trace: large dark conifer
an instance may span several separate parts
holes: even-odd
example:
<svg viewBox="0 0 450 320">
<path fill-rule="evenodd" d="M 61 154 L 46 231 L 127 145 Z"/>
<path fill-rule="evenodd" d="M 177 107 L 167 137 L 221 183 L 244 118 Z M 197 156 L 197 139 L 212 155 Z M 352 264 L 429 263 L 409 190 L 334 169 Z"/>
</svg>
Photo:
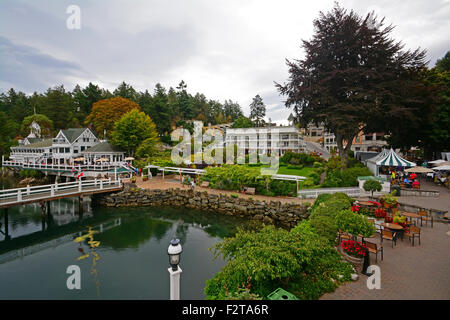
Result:
<svg viewBox="0 0 450 320">
<path fill-rule="evenodd" d="M 287 60 L 290 76 L 286 84 L 276 84 L 281 94 L 287 96 L 286 106 L 293 109 L 301 123 L 324 123 L 327 129 L 335 134 L 340 157 L 345 160 L 354 138 L 362 128 L 365 132 L 382 131 L 389 133 L 388 129 L 397 123 L 423 116 L 423 112 L 417 113 L 426 103 L 422 97 L 417 97 L 408 89 L 417 86 L 417 76 L 425 66 L 425 51 L 403 51 L 403 44 L 390 38 L 393 26 L 384 26 L 384 19 L 378 20 L 373 12 L 364 17 L 359 16 L 353 11 L 348 12 L 337 4 L 331 11 L 325 14 L 321 12 L 318 19 L 314 21 L 315 32 L 311 40 L 302 42 L 306 54 L 304 59 L 291 61 Z"/>
</svg>

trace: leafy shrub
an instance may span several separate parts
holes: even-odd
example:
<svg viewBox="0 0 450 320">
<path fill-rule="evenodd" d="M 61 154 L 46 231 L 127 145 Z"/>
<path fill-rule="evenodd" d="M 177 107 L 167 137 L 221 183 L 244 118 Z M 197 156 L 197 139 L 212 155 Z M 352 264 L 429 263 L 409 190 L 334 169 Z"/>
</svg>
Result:
<svg viewBox="0 0 450 320">
<path fill-rule="evenodd" d="M 309 178 L 311 178 L 316 186 L 317 185 L 320 183 L 320 175 L 318 173 L 314 172 L 312 172 L 309 176 Z"/>
<path fill-rule="evenodd" d="M 265 297 L 278 287 L 282 287 L 302 299 L 318 299 L 323 293 L 333 291 L 341 281 L 348 280 L 352 271 L 351 266 L 342 260 L 334 248 L 324 243 L 309 221 L 303 221 L 289 231 L 271 226 L 267 226 L 258 231 L 245 231 L 241 229 L 234 238 L 227 238 L 215 245 L 214 249 L 216 257 L 221 256 L 228 261 L 226 266 L 211 279 L 206 281 L 205 293 L 207 299 L 227 299 L 230 295 L 234 296 L 239 293 L 237 288 L 247 281 L 251 282 L 248 293 L 254 293 L 261 297 Z M 344 275 L 343 279 L 338 278 L 340 274 Z"/>
<path fill-rule="evenodd" d="M 321 168 L 325 165 L 322 164 L 324 163 L 318 162 L 317 161 L 313 163 L 313 167 L 316 168 Z"/>
<path fill-rule="evenodd" d="M 373 224 L 368 221 L 366 217 L 358 214 L 353 213 L 351 210 L 343 210 L 336 215 L 336 221 L 338 228 L 345 232 L 349 233 L 356 236 L 359 235 L 363 235 L 364 237 L 368 237 L 372 236 L 375 232 L 375 228 Z"/>
<path fill-rule="evenodd" d="M 40 171 L 29 169 L 23 169 L 19 172 L 19 176 L 22 178 L 40 178 L 44 176 L 44 174 Z"/>
<path fill-rule="evenodd" d="M 238 195 L 236 194 L 231 194 L 230 196 L 233 198 L 238 198 Z"/>
<path fill-rule="evenodd" d="M 289 165 L 288 164 L 287 169 L 300 170 L 304 168 L 304 166 L 300 165 L 295 165 L 297 166 L 293 165 Z"/>
<path fill-rule="evenodd" d="M 332 195 L 333 194 L 320 194 L 316 199 L 312 207 L 312 211 L 313 210 L 322 203 L 330 199 Z"/>
<path fill-rule="evenodd" d="M 325 180 L 323 186 L 326 187 L 345 187 L 358 186 L 357 178 L 360 176 L 371 176 L 372 174 L 370 170 L 366 167 L 354 167 L 352 168 L 348 168 L 341 171 L 340 169 L 328 169 L 327 171 Z"/>
</svg>

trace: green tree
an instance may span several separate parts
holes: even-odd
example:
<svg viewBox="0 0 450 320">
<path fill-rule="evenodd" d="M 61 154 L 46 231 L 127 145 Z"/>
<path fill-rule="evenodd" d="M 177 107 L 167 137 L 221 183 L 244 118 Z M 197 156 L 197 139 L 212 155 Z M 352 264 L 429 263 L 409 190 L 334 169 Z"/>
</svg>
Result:
<svg viewBox="0 0 450 320">
<path fill-rule="evenodd" d="M 250 128 L 254 126 L 253 122 L 248 118 L 244 116 L 240 116 L 234 121 L 232 127 L 235 128 Z"/>
<path fill-rule="evenodd" d="M 0 111 L 0 154 L 4 155 L 8 155 L 10 151 L 10 147 L 18 143 L 14 139 L 14 138 L 19 128 L 17 124 L 7 116 L 5 112 Z"/>
<path fill-rule="evenodd" d="M 41 129 L 41 135 L 44 137 L 51 137 L 53 132 L 53 123 L 47 116 L 40 114 L 36 114 L 24 118 L 23 122 L 22 120 L 21 130 L 24 136 L 28 135 L 30 132 L 30 125 L 34 122 L 38 123 Z"/>
<path fill-rule="evenodd" d="M 450 71 L 450 51 L 447 51 L 446 55 L 442 58 L 437 60 L 436 64 L 436 68 L 438 72 L 441 72 Z"/>
<path fill-rule="evenodd" d="M 82 89 L 79 85 L 76 85 L 72 93 L 75 105 L 77 107 L 77 111 L 83 113 L 81 114 L 85 117 L 91 112 L 93 104 L 98 101 L 106 98 L 104 92 L 100 89 L 98 85 L 95 85 L 90 82 L 86 87 Z"/>
<path fill-rule="evenodd" d="M 66 91 L 63 85 L 52 88 L 49 88 L 45 94 L 41 95 L 33 95 L 33 106 L 37 113 L 47 116 L 53 123 L 55 129 L 57 130 L 69 127 L 79 127 L 80 125 L 77 115 L 76 107 L 71 92 Z"/>
<path fill-rule="evenodd" d="M 379 181 L 370 179 L 364 182 L 363 187 L 365 191 L 371 191 L 372 196 L 373 196 L 373 192 L 376 191 L 378 192 L 382 190 L 382 187 Z"/>
<path fill-rule="evenodd" d="M 129 154 L 133 156 L 137 148 L 143 143 L 145 143 L 140 150 L 144 157 L 150 149 L 150 151 L 155 144 L 159 142 L 158 134 L 154 123 L 150 117 L 143 112 L 141 112 L 137 109 L 134 109 L 123 115 L 115 124 L 112 136 L 112 143 L 127 150 Z"/>
<path fill-rule="evenodd" d="M 290 77 L 285 85 L 276 85 L 282 95 L 287 96 L 286 107 L 293 108 L 301 123 L 324 123 L 325 127 L 335 134 L 340 157 L 346 163 L 353 140 L 361 129 L 365 132 L 384 131 L 388 134 L 400 124 L 412 123 L 429 114 L 430 94 L 423 90 L 419 74 L 425 67 L 425 51 L 404 51 L 402 43 L 394 41 L 391 37 L 393 26 L 384 27 L 384 19 L 378 20 L 373 12 L 362 18 L 353 11 L 348 12 L 337 4 L 332 10 L 325 14 L 321 12 L 318 19 L 314 20 L 314 34 L 311 40 L 302 42 L 306 54 L 303 60 L 287 61 Z M 344 141 L 348 142 L 344 149 Z"/>
<path fill-rule="evenodd" d="M 106 130 L 106 135 L 110 136 L 116 122 L 125 114 L 129 111 L 136 109 L 140 110 L 140 106 L 134 102 L 130 100 L 120 97 L 116 97 L 112 98 L 98 101 L 93 105 L 91 113 L 88 116 L 85 121 L 85 125 L 92 125 L 97 132 L 99 134 L 103 136 L 104 131 Z"/>
<path fill-rule="evenodd" d="M 258 95 L 256 95 L 253 99 L 252 103 L 250 105 L 250 118 L 254 123 L 256 127 L 260 127 L 264 125 L 265 121 L 264 122 L 264 118 L 266 114 L 266 107 L 263 102 L 262 98 Z"/>
<path fill-rule="evenodd" d="M 234 121 L 240 117 L 243 117 L 243 113 L 241 108 L 239 104 L 236 102 L 231 101 L 233 100 L 225 100 L 224 104 L 223 105 L 224 115 L 228 120 L 228 118 L 232 121 Z"/>
<path fill-rule="evenodd" d="M 137 101 L 137 93 L 133 87 L 123 81 L 113 92 L 113 95 L 117 97 L 121 97 L 132 101 L 135 102 Z"/>
</svg>

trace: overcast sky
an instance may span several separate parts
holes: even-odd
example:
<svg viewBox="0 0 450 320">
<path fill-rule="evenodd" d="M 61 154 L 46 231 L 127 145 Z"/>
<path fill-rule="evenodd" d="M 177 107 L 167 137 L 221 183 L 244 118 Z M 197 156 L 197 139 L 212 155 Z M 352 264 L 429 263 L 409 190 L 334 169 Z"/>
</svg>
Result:
<svg viewBox="0 0 450 320">
<path fill-rule="evenodd" d="M 285 59 L 302 58 L 301 39 L 311 39 L 314 21 L 320 11 L 329 11 L 333 6 L 333 1 L 317 0 L 311 1 L 289 0 L 129 0 L 125 1 L 107 0 L 0 0 L 0 90 L 5 91 L 12 87 L 27 93 L 42 92 L 51 87 L 62 84 L 71 91 L 77 83 L 85 87 L 90 81 L 112 91 L 122 81 L 129 83 L 136 89 L 153 91 L 157 81 L 166 87 L 175 87 L 182 79 L 186 82 L 190 93 L 202 92 L 209 98 L 221 101 L 228 99 L 239 102 L 248 117 L 250 103 L 255 94 L 260 94 L 267 106 L 267 118 L 284 123 L 290 112 L 285 106 L 272 82 L 285 82 L 288 76 Z M 450 0 L 382 0 L 374 1 L 338 1 L 345 9 L 353 9 L 362 15 L 374 10 L 377 15 L 396 26 L 393 35 L 396 40 L 402 40 L 407 48 L 426 48 L 430 67 L 450 49 Z M 81 8 L 81 30 L 71 30 L 66 27 L 67 7 L 73 3 Z"/>
</svg>

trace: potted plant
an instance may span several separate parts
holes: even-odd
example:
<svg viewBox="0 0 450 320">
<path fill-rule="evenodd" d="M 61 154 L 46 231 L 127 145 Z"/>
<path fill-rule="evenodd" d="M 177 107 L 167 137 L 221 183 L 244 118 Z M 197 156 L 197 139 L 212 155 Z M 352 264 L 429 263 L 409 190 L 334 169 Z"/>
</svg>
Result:
<svg viewBox="0 0 450 320">
<path fill-rule="evenodd" d="M 375 216 L 376 220 L 384 220 L 387 216 L 387 211 L 382 208 L 377 208 L 375 211 Z"/>
<path fill-rule="evenodd" d="M 346 240 L 341 242 L 341 245 L 339 246 L 339 250 L 345 260 L 352 264 L 356 271 L 356 273 L 361 273 L 363 267 L 364 259 L 366 252 L 366 246 L 360 242 L 356 242 L 352 240 Z"/>
<path fill-rule="evenodd" d="M 148 175 L 143 175 L 142 179 L 143 181 L 147 181 L 148 179 Z"/>
<path fill-rule="evenodd" d="M 130 179 L 131 183 L 136 183 L 136 177 L 134 176 Z"/>
<path fill-rule="evenodd" d="M 385 208 L 391 208 L 397 206 L 398 202 L 397 196 L 396 198 L 394 195 L 395 190 L 393 193 L 390 193 L 382 196 L 380 199 L 381 202 Z"/>
</svg>

